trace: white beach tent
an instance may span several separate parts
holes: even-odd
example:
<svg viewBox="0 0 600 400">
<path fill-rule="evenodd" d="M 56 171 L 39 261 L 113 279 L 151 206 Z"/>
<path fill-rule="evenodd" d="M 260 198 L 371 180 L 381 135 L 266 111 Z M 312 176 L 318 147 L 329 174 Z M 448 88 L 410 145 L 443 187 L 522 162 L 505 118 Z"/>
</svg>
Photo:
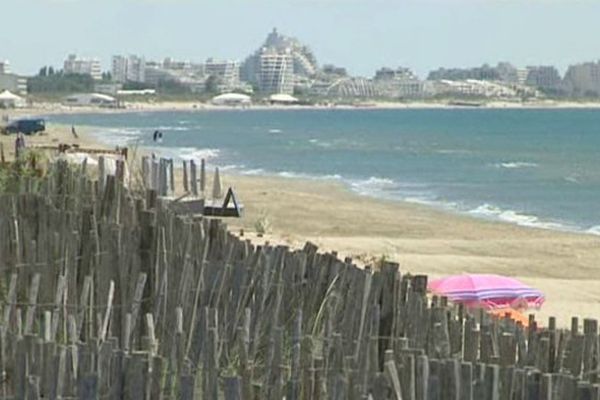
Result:
<svg viewBox="0 0 600 400">
<path fill-rule="evenodd" d="M 299 102 L 300 101 L 296 98 L 288 94 L 274 94 L 269 97 L 269 102 L 273 103 L 274 104 L 295 104 Z"/>
<path fill-rule="evenodd" d="M 21 108 L 26 106 L 26 100 L 19 96 L 14 94 L 7 90 L 4 90 L 0 95 L 0 106 L 7 108 Z"/>
<path fill-rule="evenodd" d="M 247 105 L 251 104 L 251 100 L 250 96 L 238 93 L 226 93 L 217 96 L 212 99 L 212 103 L 215 105 Z"/>
<path fill-rule="evenodd" d="M 95 93 L 84 93 L 80 94 L 74 94 L 69 96 L 64 100 L 64 104 L 68 106 L 90 106 L 109 107 L 113 107 L 117 105 L 117 101 L 114 97 L 103 94 Z"/>
</svg>

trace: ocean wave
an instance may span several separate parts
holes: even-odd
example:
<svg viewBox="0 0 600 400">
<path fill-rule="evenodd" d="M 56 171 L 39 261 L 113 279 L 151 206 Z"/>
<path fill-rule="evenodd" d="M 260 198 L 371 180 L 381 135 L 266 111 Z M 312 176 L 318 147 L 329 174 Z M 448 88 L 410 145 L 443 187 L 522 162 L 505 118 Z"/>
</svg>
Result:
<svg viewBox="0 0 600 400">
<path fill-rule="evenodd" d="M 315 175 L 286 171 L 276 172 L 277 176 L 285 178 L 298 179 L 322 180 L 343 180 L 342 176 L 337 174 L 319 175 Z"/>
<path fill-rule="evenodd" d="M 596 235 L 600 235 L 600 225 L 596 225 L 587 229 L 585 232 L 591 234 Z"/>
<path fill-rule="evenodd" d="M 329 148 L 333 146 L 333 144 L 329 142 L 325 141 L 322 141 L 318 139 L 316 139 L 312 138 L 314 139 L 309 139 L 309 143 L 310 143 L 316 146 L 324 148 Z"/>
<path fill-rule="evenodd" d="M 280 129 L 270 129 L 269 128 L 268 133 L 272 134 L 276 134 L 284 132 Z"/>
<path fill-rule="evenodd" d="M 357 186 L 372 188 L 381 189 L 389 188 L 395 186 L 395 182 L 392 179 L 376 177 L 373 176 L 368 179 L 359 181 L 354 184 Z"/>
<path fill-rule="evenodd" d="M 232 164 L 228 164 L 219 167 L 221 171 L 240 171 L 244 169 L 245 167 L 244 165 Z"/>
<path fill-rule="evenodd" d="M 503 162 L 496 164 L 496 167 L 500 168 L 511 169 L 534 168 L 538 167 L 538 164 L 530 162 L 518 161 L 514 162 Z"/>
<path fill-rule="evenodd" d="M 115 128 L 96 128 L 90 133 L 101 142 L 109 145 L 120 146 L 128 145 L 140 139 L 143 133 L 141 129 L 126 127 L 119 127 Z"/>
<path fill-rule="evenodd" d="M 575 184 L 579 184 L 581 183 L 578 176 L 576 175 L 572 175 L 568 176 L 565 176 L 563 179 L 568 182 L 571 183 Z"/>
<path fill-rule="evenodd" d="M 191 130 L 191 127 L 177 126 L 160 126 L 155 129 L 155 130 L 164 131 L 171 131 L 182 132 Z"/>
<path fill-rule="evenodd" d="M 473 153 L 469 150 L 463 149 L 441 149 L 434 151 L 439 154 L 469 154 Z"/>
<path fill-rule="evenodd" d="M 220 154 L 220 149 L 207 148 L 185 147 L 174 148 L 174 152 L 182 159 L 190 159 L 199 160 L 203 159 L 208 160 L 218 158 Z"/>
<path fill-rule="evenodd" d="M 241 174 L 244 175 L 256 176 L 259 175 L 265 175 L 267 174 L 265 170 L 260 168 L 256 168 L 254 169 L 248 169 L 241 171 Z"/>
<path fill-rule="evenodd" d="M 522 226 L 539 228 L 557 230 L 571 230 L 571 228 L 558 222 L 544 221 L 534 215 L 523 214 L 513 210 L 506 210 L 496 206 L 485 203 L 467 212 L 473 215 L 496 219 L 498 220 L 515 224 Z"/>
</svg>

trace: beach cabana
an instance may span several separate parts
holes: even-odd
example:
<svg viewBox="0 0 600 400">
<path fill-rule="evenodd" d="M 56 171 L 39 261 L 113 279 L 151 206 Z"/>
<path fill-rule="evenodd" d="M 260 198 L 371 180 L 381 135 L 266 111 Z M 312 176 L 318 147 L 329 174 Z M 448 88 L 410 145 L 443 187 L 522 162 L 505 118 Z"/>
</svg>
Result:
<svg viewBox="0 0 600 400">
<path fill-rule="evenodd" d="M 460 303 L 473 308 L 482 308 L 490 310 L 515 307 L 516 308 L 540 308 L 544 301 L 543 293 L 513 278 L 489 274 L 465 274 L 446 277 L 430 281 L 427 288 L 434 294 L 448 297 L 453 302 Z"/>
<path fill-rule="evenodd" d="M 19 96 L 14 94 L 7 90 L 0 93 L 0 107 L 5 108 L 21 108 L 26 106 L 26 100 Z"/>
</svg>

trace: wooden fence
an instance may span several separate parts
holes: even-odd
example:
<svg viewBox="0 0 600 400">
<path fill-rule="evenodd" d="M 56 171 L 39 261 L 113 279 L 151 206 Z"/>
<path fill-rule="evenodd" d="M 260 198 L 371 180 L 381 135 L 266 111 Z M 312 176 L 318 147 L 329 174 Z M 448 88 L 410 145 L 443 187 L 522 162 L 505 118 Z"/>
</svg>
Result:
<svg viewBox="0 0 600 400">
<path fill-rule="evenodd" d="M 485 315 L 470 315 L 461 307 L 451 305 L 443 298 L 426 297 L 427 276 L 402 275 L 397 263 L 386 263 L 376 269 L 355 267 L 350 259 L 340 260 L 335 253 L 321 254 L 310 242 L 300 251 L 281 246 L 257 246 L 232 234 L 219 219 L 179 216 L 152 190 L 144 192 L 125 188 L 114 175 L 103 181 L 91 181 L 84 169 L 58 162 L 42 181 L 22 179 L 18 193 L 0 195 L 0 258 L 2 311 L 0 318 L 1 399 L 227 399 L 355 399 L 452 400 L 599 399 L 600 350 L 597 320 L 584 320 L 582 333 L 575 318 L 570 330 L 558 330 L 552 317 L 542 330 L 531 317 L 529 330 L 508 320 L 491 320 Z"/>
</svg>

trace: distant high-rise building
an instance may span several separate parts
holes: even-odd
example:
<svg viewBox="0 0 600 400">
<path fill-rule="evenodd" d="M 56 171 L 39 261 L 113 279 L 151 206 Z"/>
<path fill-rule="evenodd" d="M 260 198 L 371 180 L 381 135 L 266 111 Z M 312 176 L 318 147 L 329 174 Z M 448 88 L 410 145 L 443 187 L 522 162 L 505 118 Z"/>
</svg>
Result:
<svg viewBox="0 0 600 400">
<path fill-rule="evenodd" d="M 98 59 L 90 59 L 80 58 L 74 54 L 70 54 L 64 62 L 63 70 L 65 74 L 74 74 L 87 75 L 91 76 L 94 80 L 102 80 L 102 72 L 100 63 Z"/>
<path fill-rule="evenodd" d="M 145 83 L 146 62 L 144 58 L 133 55 L 125 56 L 117 55 L 112 58 L 112 77 L 115 82 L 122 83 L 132 82 Z"/>
<path fill-rule="evenodd" d="M 8 61 L 0 61 L 0 74 L 10 74 L 11 72 L 10 65 Z"/>
<path fill-rule="evenodd" d="M 322 67 L 321 72 L 323 74 L 333 76 L 347 76 L 348 74 L 346 68 L 340 67 L 331 64 L 327 64 Z"/>
<path fill-rule="evenodd" d="M 501 63 L 494 67 L 485 64 L 480 67 L 470 68 L 450 68 L 452 69 L 440 68 L 437 70 L 431 71 L 427 79 L 430 80 L 465 80 L 470 79 L 492 81 L 501 81 L 510 75 L 511 79 L 516 78 L 516 69 L 509 64 L 505 63 Z"/>
<path fill-rule="evenodd" d="M 525 81 L 526 85 L 534 87 L 546 92 L 552 92 L 560 90 L 562 85 L 562 81 L 558 70 L 552 66 L 527 66 L 527 77 Z"/>
<path fill-rule="evenodd" d="M 10 65 L 8 61 L 0 61 L 0 92 L 7 90 L 13 93 L 21 95 L 27 95 L 27 78 L 11 73 Z"/>
<path fill-rule="evenodd" d="M 316 59 L 310 48 L 301 44 L 297 39 L 280 35 L 275 28 L 268 36 L 263 45 L 253 54 L 246 59 L 241 67 L 241 79 L 245 81 L 256 85 L 264 94 L 279 93 L 292 93 L 296 81 L 305 78 L 314 76 L 318 71 L 318 67 Z"/>
<path fill-rule="evenodd" d="M 206 60 L 204 67 L 204 74 L 207 76 L 213 76 L 217 78 L 219 82 L 219 91 L 226 92 L 238 88 L 240 85 L 240 65 L 238 61 L 224 60 L 217 60 L 210 58 Z"/>
<path fill-rule="evenodd" d="M 401 67 L 396 69 L 387 68 L 383 68 L 377 71 L 375 75 L 374 82 L 381 96 L 391 98 L 412 98 L 421 97 L 423 94 L 423 83 L 410 69 Z"/>
<path fill-rule="evenodd" d="M 27 95 L 27 78 L 10 73 L 6 74 L 0 74 L 0 92 L 7 90 L 13 93 L 21 95 Z"/>
<path fill-rule="evenodd" d="M 289 53 L 282 53 L 266 51 L 260 55 L 260 63 L 259 88 L 260 92 L 267 94 L 276 94 L 280 93 L 287 94 L 292 94 L 294 90 L 294 65 L 293 56 Z"/>
<path fill-rule="evenodd" d="M 570 66 L 565 74 L 564 83 L 564 87 L 567 92 L 573 96 L 580 97 L 596 97 L 600 96 L 600 61 L 596 62 L 589 62 Z"/>
<path fill-rule="evenodd" d="M 495 68 L 498 73 L 499 81 L 510 83 L 515 83 L 515 84 L 519 82 L 519 76 L 518 69 L 510 63 L 506 62 L 499 62 Z"/>
</svg>

